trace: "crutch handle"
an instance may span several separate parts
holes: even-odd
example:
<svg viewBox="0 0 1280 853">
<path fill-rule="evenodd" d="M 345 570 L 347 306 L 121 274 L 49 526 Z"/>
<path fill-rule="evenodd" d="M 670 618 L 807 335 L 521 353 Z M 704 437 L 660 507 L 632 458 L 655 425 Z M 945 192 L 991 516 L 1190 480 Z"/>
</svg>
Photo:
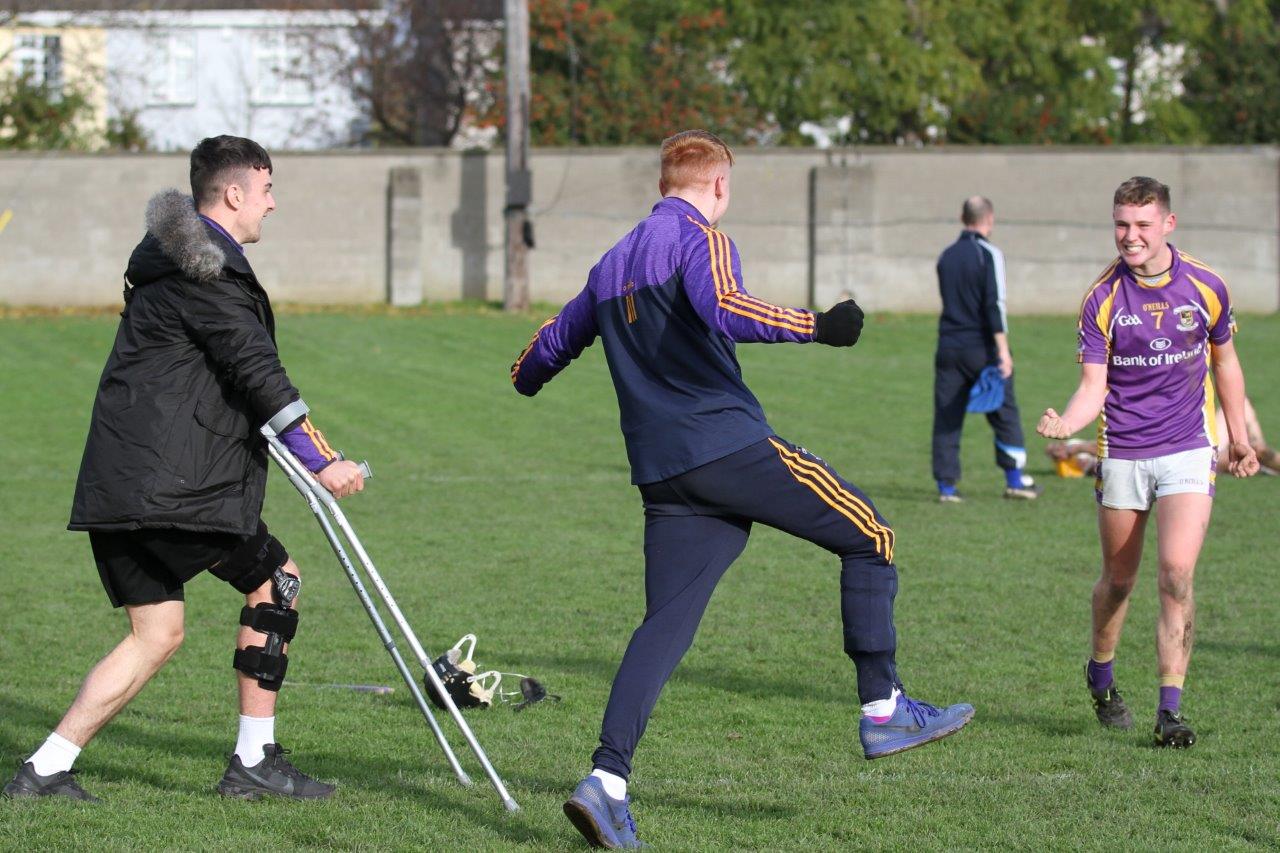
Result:
<svg viewBox="0 0 1280 853">
<path fill-rule="evenodd" d="M 373 472 L 367 461 L 362 461 L 357 463 L 363 479 L 367 480 L 373 478 Z"/>
</svg>

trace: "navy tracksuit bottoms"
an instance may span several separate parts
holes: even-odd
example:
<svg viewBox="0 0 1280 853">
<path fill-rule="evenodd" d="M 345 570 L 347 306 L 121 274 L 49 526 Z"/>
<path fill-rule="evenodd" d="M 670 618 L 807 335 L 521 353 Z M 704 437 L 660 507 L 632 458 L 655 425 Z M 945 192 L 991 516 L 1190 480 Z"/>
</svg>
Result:
<svg viewBox="0 0 1280 853">
<path fill-rule="evenodd" d="M 631 639 L 616 676 L 603 720 L 600 746 L 593 755 L 593 767 L 628 778 L 635 749 L 662 688 L 690 646 L 712 592 L 727 568 L 743 551 L 753 522 L 760 522 L 814 543 L 841 557 L 841 608 L 845 650 L 857 667 L 858 694 L 863 703 L 888 697 L 896 683 L 893 608 L 898 578 L 893 558 L 894 533 L 863 493 L 843 479 L 820 458 L 775 436 L 665 481 L 640 486 L 645 509 L 646 614 Z"/>
<path fill-rule="evenodd" d="M 971 389 L 985 366 L 996 363 L 994 353 L 983 347 L 965 348 L 939 348 L 935 354 L 934 411 L 932 442 L 932 458 L 933 476 L 939 482 L 954 485 L 959 481 L 961 473 L 960 453 L 962 433 Z M 1027 464 L 1024 437 L 1015 396 L 1013 377 L 1005 378 L 1003 403 L 1000 408 L 985 415 L 994 433 L 995 461 L 1000 468 L 1007 471 L 1021 469 Z"/>
</svg>

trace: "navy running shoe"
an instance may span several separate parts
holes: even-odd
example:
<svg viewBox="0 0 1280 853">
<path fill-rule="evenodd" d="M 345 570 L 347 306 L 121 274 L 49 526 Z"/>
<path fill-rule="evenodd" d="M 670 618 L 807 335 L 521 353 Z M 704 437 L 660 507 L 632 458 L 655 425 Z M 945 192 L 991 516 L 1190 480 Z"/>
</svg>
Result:
<svg viewBox="0 0 1280 853">
<path fill-rule="evenodd" d="M 570 798 L 563 806 L 564 813 L 592 847 L 600 847 L 612 849 L 641 848 L 649 846 L 637 839 L 635 823 L 629 809 L 630 797 L 619 800 L 608 797 L 599 778 L 588 776 L 579 784 Z"/>
<path fill-rule="evenodd" d="M 971 720 L 975 712 L 972 705 L 961 703 L 942 708 L 913 700 L 904 694 L 900 694 L 894 713 L 885 721 L 877 723 L 864 715 L 860 722 L 860 737 L 866 760 L 874 759 L 902 752 L 946 737 L 960 730 Z"/>
</svg>

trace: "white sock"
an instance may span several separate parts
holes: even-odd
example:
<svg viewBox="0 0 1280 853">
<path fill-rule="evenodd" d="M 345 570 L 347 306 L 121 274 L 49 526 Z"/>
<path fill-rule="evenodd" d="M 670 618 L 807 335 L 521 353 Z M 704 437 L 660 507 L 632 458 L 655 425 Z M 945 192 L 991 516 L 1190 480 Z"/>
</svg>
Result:
<svg viewBox="0 0 1280 853">
<path fill-rule="evenodd" d="M 624 778 L 600 769 L 593 769 L 591 776 L 600 779 L 606 795 L 615 800 L 622 800 L 626 798 L 627 782 Z"/>
<path fill-rule="evenodd" d="M 245 767 L 251 767 L 261 763 L 265 756 L 263 746 L 275 743 L 274 728 L 275 716 L 263 718 L 239 715 L 239 732 L 235 752 Z"/>
<path fill-rule="evenodd" d="M 891 696 L 886 699 L 875 701 L 861 705 L 862 715 L 870 717 L 889 717 L 895 712 L 898 698 L 902 693 L 896 686 L 892 691 Z"/>
<path fill-rule="evenodd" d="M 28 760 L 33 764 L 36 774 L 43 777 L 70 770 L 81 751 L 80 747 L 56 733 L 52 733 L 42 745 Z"/>
</svg>

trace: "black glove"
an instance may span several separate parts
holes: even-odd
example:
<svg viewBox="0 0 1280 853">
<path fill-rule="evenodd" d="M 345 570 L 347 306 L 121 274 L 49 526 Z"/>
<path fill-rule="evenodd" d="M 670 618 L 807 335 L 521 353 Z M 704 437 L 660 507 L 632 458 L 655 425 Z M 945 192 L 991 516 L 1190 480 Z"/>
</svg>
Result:
<svg viewBox="0 0 1280 853">
<path fill-rule="evenodd" d="M 826 312 L 816 313 L 814 340 L 819 343 L 840 347 L 853 346 L 859 339 L 864 323 L 864 313 L 852 298 L 834 306 Z"/>
</svg>

